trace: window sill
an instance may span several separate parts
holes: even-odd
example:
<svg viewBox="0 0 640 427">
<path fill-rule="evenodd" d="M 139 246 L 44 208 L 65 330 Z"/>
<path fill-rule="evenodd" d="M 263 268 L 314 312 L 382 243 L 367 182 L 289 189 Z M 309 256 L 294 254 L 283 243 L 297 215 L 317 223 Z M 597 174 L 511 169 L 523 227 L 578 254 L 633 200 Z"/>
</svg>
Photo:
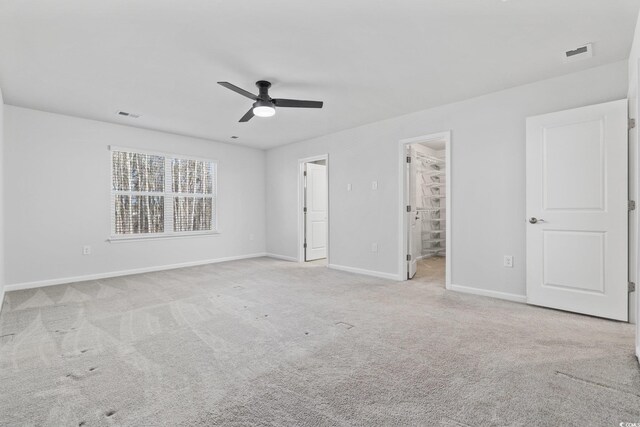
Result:
<svg viewBox="0 0 640 427">
<path fill-rule="evenodd" d="M 165 240 L 170 239 L 191 238 L 213 236 L 217 236 L 221 234 L 219 231 L 215 231 L 211 232 L 206 232 L 182 233 L 167 234 L 157 235 L 137 235 L 117 236 L 113 236 L 107 239 L 107 242 L 112 243 L 119 243 L 136 241 L 137 242 L 144 241 Z"/>
</svg>

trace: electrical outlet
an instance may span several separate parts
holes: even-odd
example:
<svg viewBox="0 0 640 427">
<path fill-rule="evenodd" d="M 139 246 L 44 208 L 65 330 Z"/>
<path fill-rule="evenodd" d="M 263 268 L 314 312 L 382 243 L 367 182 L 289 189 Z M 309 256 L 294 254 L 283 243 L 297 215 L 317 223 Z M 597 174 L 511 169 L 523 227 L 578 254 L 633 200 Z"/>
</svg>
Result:
<svg viewBox="0 0 640 427">
<path fill-rule="evenodd" d="M 91 246 L 87 245 L 86 245 L 84 246 L 83 247 L 83 255 L 90 255 L 91 253 Z"/>
<path fill-rule="evenodd" d="M 377 190 L 378 188 L 378 182 L 376 181 L 372 181 L 372 187 L 371 185 L 372 190 Z"/>
<path fill-rule="evenodd" d="M 372 242 L 371 248 L 371 252 L 376 253 L 378 252 L 378 244 L 374 242 L 373 244 Z"/>
<path fill-rule="evenodd" d="M 504 258 L 504 267 L 511 268 L 513 268 L 513 256 L 507 255 L 505 255 Z"/>
<path fill-rule="evenodd" d="M 348 183 L 350 184 L 347 184 L 347 191 L 352 191 L 352 184 Z"/>
</svg>

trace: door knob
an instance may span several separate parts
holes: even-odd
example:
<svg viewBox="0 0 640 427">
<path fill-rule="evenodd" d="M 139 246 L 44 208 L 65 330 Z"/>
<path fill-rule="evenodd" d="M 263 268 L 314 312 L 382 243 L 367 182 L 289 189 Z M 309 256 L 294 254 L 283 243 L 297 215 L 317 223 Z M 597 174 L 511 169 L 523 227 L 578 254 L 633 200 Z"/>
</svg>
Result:
<svg viewBox="0 0 640 427">
<path fill-rule="evenodd" d="M 535 224 L 539 222 L 543 222 L 546 220 L 542 219 L 538 219 L 534 217 L 531 217 L 529 220 L 529 221 L 531 224 Z"/>
</svg>

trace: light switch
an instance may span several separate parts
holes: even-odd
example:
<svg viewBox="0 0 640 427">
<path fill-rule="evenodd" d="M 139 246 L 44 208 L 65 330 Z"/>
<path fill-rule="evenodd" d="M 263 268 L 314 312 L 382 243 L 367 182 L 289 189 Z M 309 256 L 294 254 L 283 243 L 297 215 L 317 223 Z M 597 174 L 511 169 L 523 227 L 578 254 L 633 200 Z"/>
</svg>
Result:
<svg viewBox="0 0 640 427">
<path fill-rule="evenodd" d="M 352 184 L 348 183 L 350 184 L 347 184 L 347 191 L 351 191 L 352 189 Z"/>
<path fill-rule="evenodd" d="M 378 182 L 376 181 L 372 181 L 372 190 L 377 190 L 378 188 Z"/>
</svg>

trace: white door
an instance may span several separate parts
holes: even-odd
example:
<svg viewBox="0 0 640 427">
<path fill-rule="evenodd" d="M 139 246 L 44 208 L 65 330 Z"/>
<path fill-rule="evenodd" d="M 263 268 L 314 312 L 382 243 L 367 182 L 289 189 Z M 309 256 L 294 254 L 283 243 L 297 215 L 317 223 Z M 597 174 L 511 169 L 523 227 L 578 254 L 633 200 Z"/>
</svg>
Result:
<svg viewBox="0 0 640 427">
<path fill-rule="evenodd" d="M 407 251 L 408 274 L 407 279 L 412 279 L 415 275 L 417 271 L 417 261 L 421 251 L 421 225 L 417 211 L 416 182 L 416 172 L 415 151 L 411 146 L 407 146 L 406 153 L 406 165 L 405 176 L 406 181 L 405 188 L 405 199 L 409 207 L 406 212 L 408 228 Z"/>
<path fill-rule="evenodd" d="M 608 318 L 626 321 L 628 317 L 627 232 L 628 228 L 627 155 L 627 100 L 612 102 L 527 118 L 526 172 L 527 258 L 527 301 L 532 304 Z"/>
<path fill-rule="evenodd" d="M 328 187 L 326 166 L 312 163 L 305 164 L 306 179 L 305 204 L 306 209 L 305 222 L 306 245 L 305 256 L 305 260 L 308 261 L 326 258 L 327 248 L 327 233 Z"/>
</svg>

